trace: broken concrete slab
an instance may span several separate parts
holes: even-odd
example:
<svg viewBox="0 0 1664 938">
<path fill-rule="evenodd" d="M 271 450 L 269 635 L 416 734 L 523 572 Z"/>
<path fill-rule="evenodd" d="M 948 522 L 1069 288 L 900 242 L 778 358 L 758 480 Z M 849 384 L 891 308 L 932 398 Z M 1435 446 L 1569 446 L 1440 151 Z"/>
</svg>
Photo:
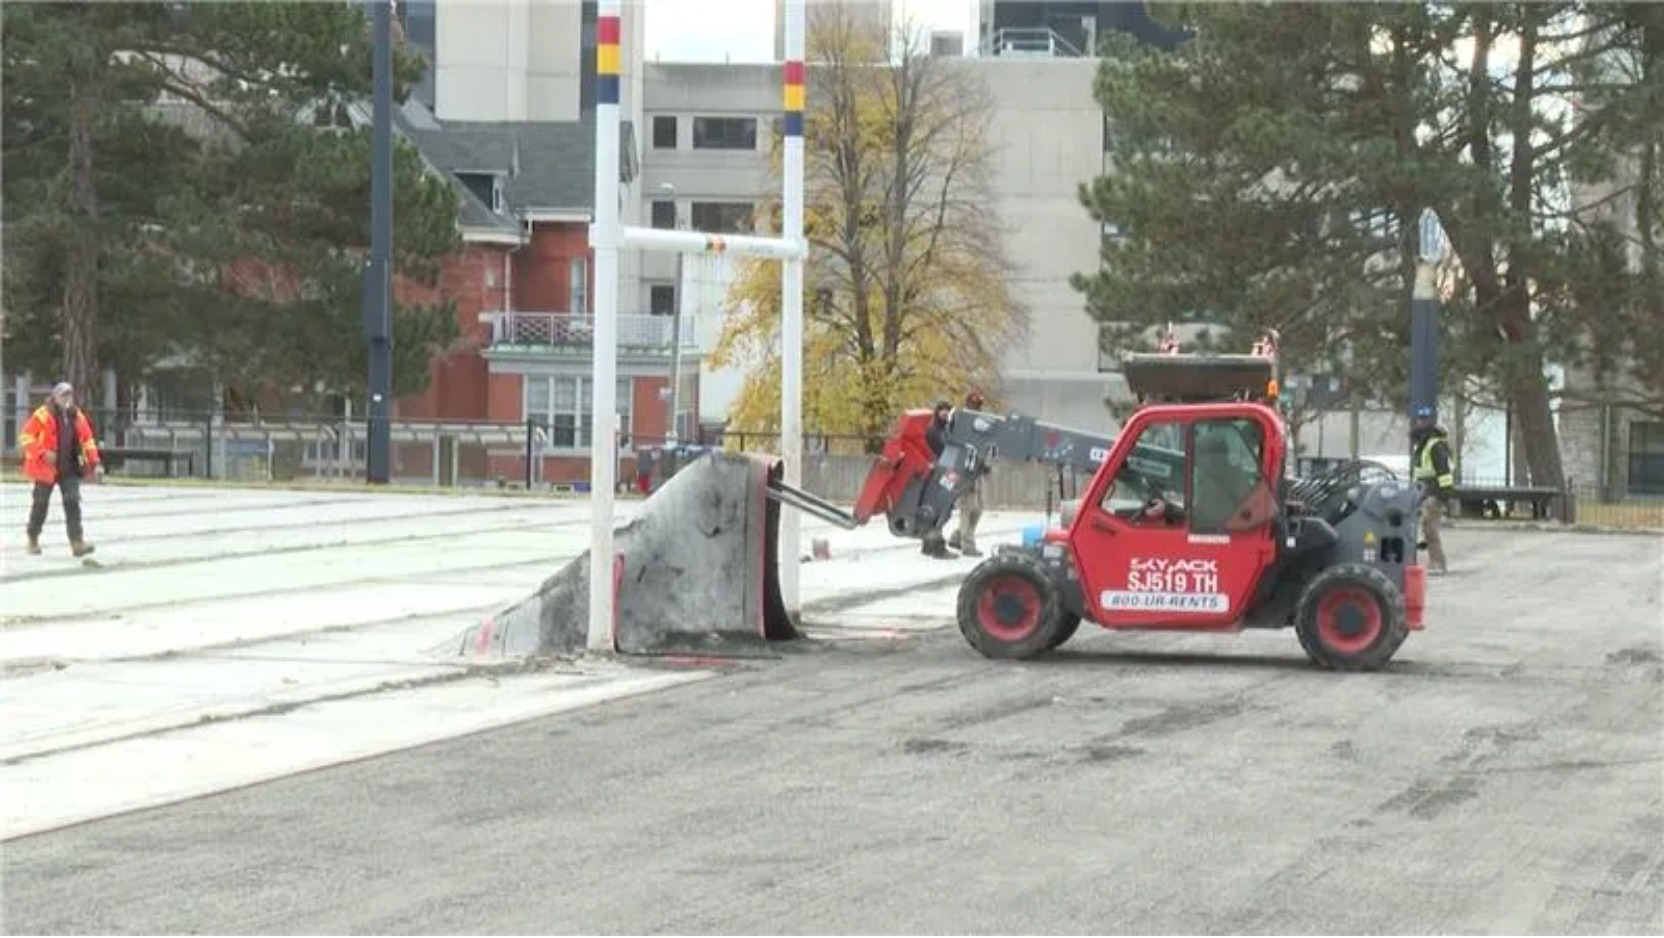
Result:
<svg viewBox="0 0 1664 938">
<path fill-rule="evenodd" d="M 768 482 L 783 470 L 773 457 L 712 451 L 682 470 L 648 498 L 634 519 L 615 533 L 613 650 L 623 654 L 660 655 L 754 656 L 769 653 L 769 642 L 800 637 L 783 604 L 778 581 L 779 506 L 768 497 Z M 587 551 L 545 581 L 534 593 L 486 618 L 434 652 L 478 658 L 553 656 L 577 653 L 586 646 L 591 555 Z"/>
</svg>

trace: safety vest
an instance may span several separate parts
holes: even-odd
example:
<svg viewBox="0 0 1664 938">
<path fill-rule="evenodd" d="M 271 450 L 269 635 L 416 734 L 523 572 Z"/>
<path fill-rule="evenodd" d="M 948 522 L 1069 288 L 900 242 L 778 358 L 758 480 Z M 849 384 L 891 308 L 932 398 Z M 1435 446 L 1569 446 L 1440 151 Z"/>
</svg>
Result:
<svg viewBox="0 0 1664 938">
<path fill-rule="evenodd" d="M 23 453 L 23 468 L 25 475 L 33 481 L 48 484 L 54 482 L 61 467 L 46 462 L 46 454 L 59 451 L 60 416 L 49 407 L 42 405 L 36 409 L 25 423 L 19 435 L 18 444 Z M 84 469 L 90 470 L 100 464 L 101 456 L 90 422 L 83 411 L 76 407 L 73 426 Z"/>
<path fill-rule="evenodd" d="M 1448 439 L 1444 433 L 1432 433 L 1424 440 L 1420 448 L 1414 472 L 1414 479 L 1423 482 L 1433 482 L 1436 488 L 1453 488 L 1457 471 L 1457 462 L 1455 454 L 1448 445 Z M 1445 443 L 1450 471 L 1442 475 L 1438 474 L 1433 461 L 1433 453 L 1435 445 L 1441 442 Z"/>
</svg>

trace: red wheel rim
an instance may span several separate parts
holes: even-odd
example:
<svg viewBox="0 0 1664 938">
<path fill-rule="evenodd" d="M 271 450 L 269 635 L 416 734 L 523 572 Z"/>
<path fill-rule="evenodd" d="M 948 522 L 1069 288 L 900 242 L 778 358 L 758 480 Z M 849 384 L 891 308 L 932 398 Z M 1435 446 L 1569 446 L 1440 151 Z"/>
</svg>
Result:
<svg viewBox="0 0 1664 938">
<path fill-rule="evenodd" d="M 1028 578 L 1008 574 L 990 578 L 983 586 L 978 603 L 979 624 L 983 631 L 1001 641 L 1016 642 L 1028 637 L 1040 624 L 1042 601 L 1039 591 Z"/>
<path fill-rule="evenodd" d="M 1317 611 L 1318 629 L 1323 642 L 1333 650 L 1345 654 L 1356 654 L 1369 648 L 1380 636 L 1384 625 L 1379 604 L 1373 593 L 1361 587 L 1339 587 L 1326 592 L 1319 603 Z"/>
</svg>

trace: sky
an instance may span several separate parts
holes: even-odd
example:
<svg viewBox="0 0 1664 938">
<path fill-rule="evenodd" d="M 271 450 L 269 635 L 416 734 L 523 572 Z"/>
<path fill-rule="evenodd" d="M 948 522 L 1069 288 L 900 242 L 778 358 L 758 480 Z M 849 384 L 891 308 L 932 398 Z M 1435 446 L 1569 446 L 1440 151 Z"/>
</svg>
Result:
<svg viewBox="0 0 1664 938">
<path fill-rule="evenodd" d="M 720 0 L 723 16 L 712 16 L 713 0 L 646 0 L 645 42 L 648 61 L 750 62 L 775 62 L 773 44 L 775 0 Z M 969 45 L 975 41 L 974 25 L 978 0 L 892 0 L 898 21 L 906 18 L 937 29 L 962 30 Z"/>
</svg>

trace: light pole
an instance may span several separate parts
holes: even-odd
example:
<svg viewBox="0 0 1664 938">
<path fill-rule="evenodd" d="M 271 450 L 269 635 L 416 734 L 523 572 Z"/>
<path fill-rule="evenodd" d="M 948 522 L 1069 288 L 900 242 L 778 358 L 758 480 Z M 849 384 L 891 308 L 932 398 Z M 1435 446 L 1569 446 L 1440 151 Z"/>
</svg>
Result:
<svg viewBox="0 0 1664 938">
<path fill-rule="evenodd" d="M 391 104 L 392 98 L 392 0 L 375 0 L 373 7 L 373 91 L 371 185 L 371 251 L 366 276 L 362 315 L 368 345 L 367 480 L 370 484 L 387 484 L 390 480 L 390 421 L 392 357 L 391 306 L 392 192 Z"/>
<path fill-rule="evenodd" d="M 1437 415 L 1438 403 L 1439 314 L 1436 285 L 1436 265 L 1441 258 L 1444 246 L 1444 235 L 1436 214 L 1430 209 L 1423 212 L 1419 220 L 1418 254 L 1410 313 L 1411 321 L 1411 351 L 1409 409 L 1412 422 L 1418 407 L 1429 407 Z"/>
<path fill-rule="evenodd" d="M 679 443 L 680 438 L 679 415 L 681 361 L 681 322 L 687 305 L 684 301 L 684 268 L 685 252 L 677 251 L 675 257 L 675 280 L 672 316 L 672 340 L 667 431 L 667 443 Z M 668 182 L 659 184 L 658 190 L 671 200 L 674 215 L 673 228 L 682 229 L 680 217 L 675 205 L 675 186 Z"/>
</svg>

